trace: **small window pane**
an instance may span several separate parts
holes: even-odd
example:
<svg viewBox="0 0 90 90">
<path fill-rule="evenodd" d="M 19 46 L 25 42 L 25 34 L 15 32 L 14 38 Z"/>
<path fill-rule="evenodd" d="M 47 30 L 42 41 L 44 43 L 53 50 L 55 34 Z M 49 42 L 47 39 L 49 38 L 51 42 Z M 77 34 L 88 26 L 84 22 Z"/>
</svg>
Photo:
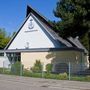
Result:
<svg viewBox="0 0 90 90">
<path fill-rule="evenodd" d="M 4 56 L 4 53 L 0 53 L 0 56 Z"/>
</svg>

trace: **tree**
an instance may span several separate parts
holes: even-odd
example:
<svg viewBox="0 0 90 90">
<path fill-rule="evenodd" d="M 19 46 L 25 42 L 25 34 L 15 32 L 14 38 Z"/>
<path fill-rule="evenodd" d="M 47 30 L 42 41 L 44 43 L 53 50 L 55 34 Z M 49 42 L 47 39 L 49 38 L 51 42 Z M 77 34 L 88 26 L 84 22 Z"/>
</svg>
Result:
<svg viewBox="0 0 90 90">
<path fill-rule="evenodd" d="M 36 60 L 36 61 L 33 67 L 31 68 L 32 72 L 38 73 L 42 72 L 42 70 L 43 68 L 41 63 L 40 60 Z"/>
<path fill-rule="evenodd" d="M 4 29 L 0 29 L 0 49 L 4 49 L 7 44 L 9 41 L 10 40 L 10 36 L 8 36 Z"/>
<path fill-rule="evenodd" d="M 83 43 L 88 50 L 89 48 L 89 40 L 86 38 L 88 38 L 88 34 L 90 30 L 90 0 L 59 0 L 57 3 L 56 10 L 54 10 L 54 15 L 59 18 L 61 18 L 61 21 L 55 22 L 52 23 L 53 26 L 62 37 L 66 38 L 70 36 L 74 37 L 79 36 L 81 41 L 84 42 L 82 41 L 86 41 Z"/>
</svg>

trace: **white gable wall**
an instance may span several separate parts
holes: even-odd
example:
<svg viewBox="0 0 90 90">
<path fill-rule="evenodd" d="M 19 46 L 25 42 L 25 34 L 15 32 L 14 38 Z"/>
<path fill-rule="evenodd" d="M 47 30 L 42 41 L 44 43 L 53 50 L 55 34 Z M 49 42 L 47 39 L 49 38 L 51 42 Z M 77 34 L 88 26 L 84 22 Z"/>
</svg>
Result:
<svg viewBox="0 0 90 90">
<path fill-rule="evenodd" d="M 8 48 L 9 49 L 25 49 L 26 47 L 33 48 L 52 48 L 59 47 L 55 41 L 54 39 L 49 36 L 48 35 L 47 31 L 46 33 L 43 27 L 41 27 L 39 23 L 35 21 L 35 20 L 31 15 L 29 18 L 21 29 L 20 31 L 14 39 L 13 41 Z M 34 26 L 34 28 L 30 29 L 28 28 L 31 18 L 33 21 L 32 22 Z"/>
</svg>

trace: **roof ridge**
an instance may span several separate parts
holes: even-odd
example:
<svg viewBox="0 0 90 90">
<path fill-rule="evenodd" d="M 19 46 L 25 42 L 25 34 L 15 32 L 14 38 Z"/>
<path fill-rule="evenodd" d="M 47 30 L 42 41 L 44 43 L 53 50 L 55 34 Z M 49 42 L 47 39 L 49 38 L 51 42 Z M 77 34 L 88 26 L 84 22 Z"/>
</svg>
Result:
<svg viewBox="0 0 90 90">
<path fill-rule="evenodd" d="M 33 9 L 31 5 L 27 5 L 27 9 L 30 8 L 34 11 L 36 12 L 48 22 L 48 19 L 38 11 L 34 8 Z M 27 15 L 28 17 L 29 12 Z"/>
</svg>

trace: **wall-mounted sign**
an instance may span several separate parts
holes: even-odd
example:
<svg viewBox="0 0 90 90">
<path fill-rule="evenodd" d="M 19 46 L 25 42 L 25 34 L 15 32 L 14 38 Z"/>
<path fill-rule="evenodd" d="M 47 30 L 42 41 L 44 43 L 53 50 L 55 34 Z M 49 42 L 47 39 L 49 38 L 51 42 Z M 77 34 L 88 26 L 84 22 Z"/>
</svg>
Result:
<svg viewBox="0 0 90 90">
<path fill-rule="evenodd" d="M 34 30 L 34 26 L 33 19 L 30 19 L 29 22 L 28 26 L 28 30 L 24 31 L 27 32 L 32 32 L 37 31 L 39 30 Z"/>
</svg>

